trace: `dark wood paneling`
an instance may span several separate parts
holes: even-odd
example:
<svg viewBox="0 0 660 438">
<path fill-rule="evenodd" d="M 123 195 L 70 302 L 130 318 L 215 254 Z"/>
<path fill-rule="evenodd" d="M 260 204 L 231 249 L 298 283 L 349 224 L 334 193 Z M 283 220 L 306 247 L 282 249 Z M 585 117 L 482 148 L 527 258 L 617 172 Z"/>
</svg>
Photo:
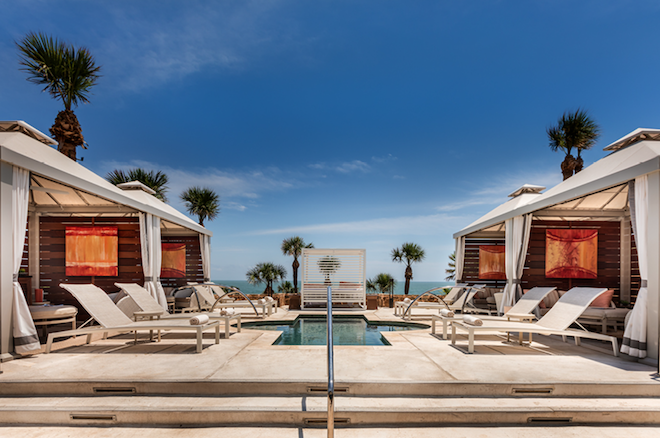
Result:
<svg viewBox="0 0 660 438">
<path fill-rule="evenodd" d="M 463 281 L 472 284 L 478 283 L 487 285 L 487 287 L 502 288 L 506 284 L 506 280 L 479 279 L 479 246 L 495 245 L 499 245 L 503 246 L 505 243 L 504 238 L 500 239 L 479 239 L 467 238 L 466 241 L 465 258 L 463 276 Z"/>
</svg>

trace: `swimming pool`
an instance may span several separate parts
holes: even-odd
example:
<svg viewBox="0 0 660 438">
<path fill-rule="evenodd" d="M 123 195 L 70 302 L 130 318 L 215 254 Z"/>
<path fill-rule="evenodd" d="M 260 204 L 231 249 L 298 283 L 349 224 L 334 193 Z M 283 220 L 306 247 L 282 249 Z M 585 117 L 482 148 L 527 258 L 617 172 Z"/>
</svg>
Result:
<svg viewBox="0 0 660 438">
<path fill-rule="evenodd" d="M 361 316 L 333 316 L 333 331 L 334 345 L 390 345 L 380 333 L 386 331 L 402 331 L 429 328 L 423 324 L 390 322 L 370 322 Z M 299 317 L 292 321 L 273 321 L 244 323 L 241 327 L 267 330 L 282 331 L 282 335 L 272 345 L 326 345 L 327 331 L 327 321 L 325 317 L 304 315 Z"/>
</svg>

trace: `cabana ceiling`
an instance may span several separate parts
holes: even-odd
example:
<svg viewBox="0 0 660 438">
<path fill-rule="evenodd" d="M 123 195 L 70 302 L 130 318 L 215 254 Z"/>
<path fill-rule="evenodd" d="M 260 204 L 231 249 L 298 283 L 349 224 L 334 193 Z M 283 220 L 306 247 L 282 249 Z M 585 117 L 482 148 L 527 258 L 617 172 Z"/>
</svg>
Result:
<svg viewBox="0 0 660 438">
<path fill-rule="evenodd" d="M 533 213 L 533 218 L 539 220 L 570 221 L 587 221 L 591 220 L 606 221 L 619 221 L 628 214 L 628 184 L 623 184 L 608 189 L 562 203 L 551 206 Z M 505 230 L 505 223 L 501 222 L 471 234 L 466 237 L 491 237 L 504 236 Z"/>
</svg>

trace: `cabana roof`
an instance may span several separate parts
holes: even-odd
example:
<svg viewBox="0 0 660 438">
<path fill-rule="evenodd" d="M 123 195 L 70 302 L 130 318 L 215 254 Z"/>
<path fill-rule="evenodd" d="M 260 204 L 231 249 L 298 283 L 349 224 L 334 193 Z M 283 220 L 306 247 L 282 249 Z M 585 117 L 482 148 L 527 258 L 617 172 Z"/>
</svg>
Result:
<svg viewBox="0 0 660 438">
<path fill-rule="evenodd" d="M 123 190 L 49 146 L 57 143 L 23 121 L 0 122 L 0 160 L 31 171 L 31 203 L 36 211 L 53 216 L 104 216 L 130 215 L 140 212 L 150 213 L 162 219 L 162 225 L 165 229 L 188 230 L 211 236 L 211 232 L 169 205 L 159 200 L 144 190 L 136 190 L 130 183 L 127 191 Z"/>
<path fill-rule="evenodd" d="M 569 212 L 572 220 L 589 219 L 595 217 L 615 216 L 625 210 L 627 202 L 627 182 L 637 177 L 660 169 L 660 130 L 652 130 L 640 128 L 604 149 L 616 151 L 601 159 L 570 178 L 541 194 L 522 194 L 497 207 L 462 230 L 454 234 L 454 239 L 480 231 L 503 231 L 503 222 L 513 217 L 543 210 L 544 219 L 563 219 Z"/>
</svg>

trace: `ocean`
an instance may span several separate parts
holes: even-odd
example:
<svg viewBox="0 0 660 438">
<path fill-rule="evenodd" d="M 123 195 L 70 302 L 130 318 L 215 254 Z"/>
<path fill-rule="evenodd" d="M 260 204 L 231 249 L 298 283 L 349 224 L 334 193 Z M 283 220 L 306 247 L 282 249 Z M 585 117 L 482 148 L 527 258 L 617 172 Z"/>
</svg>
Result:
<svg viewBox="0 0 660 438">
<path fill-rule="evenodd" d="M 246 294 L 260 294 L 264 292 L 265 288 L 265 284 L 251 285 L 245 280 L 214 280 L 212 281 L 218 284 L 236 287 Z M 452 285 L 455 283 L 445 281 L 431 282 L 411 281 L 409 295 L 418 295 L 428 290 L 442 286 Z M 394 294 L 403 295 L 404 293 L 405 281 L 396 282 Z M 277 285 L 280 283 L 274 283 L 273 289 L 277 292 Z M 299 281 L 299 289 L 301 285 Z"/>
</svg>

